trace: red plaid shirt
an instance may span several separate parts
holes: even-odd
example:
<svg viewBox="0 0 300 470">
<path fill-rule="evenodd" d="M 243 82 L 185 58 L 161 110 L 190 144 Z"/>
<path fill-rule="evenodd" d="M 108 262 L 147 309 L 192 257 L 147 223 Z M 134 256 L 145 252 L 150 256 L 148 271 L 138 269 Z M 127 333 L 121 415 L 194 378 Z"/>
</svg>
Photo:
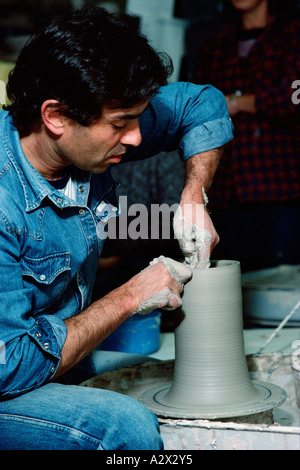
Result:
<svg viewBox="0 0 300 470">
<path fill-rule="evenodd" d="M 231 95 L 238 90 L 245 94 L 254 94 L 256 99 L 257 114 L 241 113 L 232 118 L 235 128 L 233 141 L 227 145 L 224 155 L 209 192 L 210 205 L 225 207 L 232 201 L 281 201 L 300 197 L 300 105 L 293 104 L 292 96 L 295 91 L 292 87 L 293 82 L 300 79 L 300 22 L 294 21 L 281 26 L 274 23 L 268 27 L 259 35 L 247 58 L 241 58 L 237 56 L 238 38 L 237 32 L 232 25 L 227 25 L 221 33 L 211 35 L 200 48 L 195 82 L 204 84 L 209 83 L 220 89 L 226 95 Z"/>
</svg>

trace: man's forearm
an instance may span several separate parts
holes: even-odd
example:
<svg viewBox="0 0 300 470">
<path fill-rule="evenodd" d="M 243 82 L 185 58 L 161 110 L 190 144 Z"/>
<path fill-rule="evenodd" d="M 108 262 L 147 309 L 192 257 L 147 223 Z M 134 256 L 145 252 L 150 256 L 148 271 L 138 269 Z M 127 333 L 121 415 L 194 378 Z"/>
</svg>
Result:
<svg viewBox="0 0 300 470">
<path fill-rule="evenodd" d="M 65 320 L 67 328 L 67 336 L 61 352 L 61 360 L 55 375 L 54 379 L 73 367 L 134 313 L 147 314 L 149 304 L 152 309 L 160 308 L 173 309 L 178 307 L 183 284 L 187 279 L 179 282 L 177 278 L 179 273 L 181 277 L 183 268 L 180 264 L 173 261 L 171 271 L 164 263 L 157 260 L 125 283 L 94 303 L 77 315 Z"/>
<path fill-rule="evenodd" d="M 94 349 L 100 343 L 105 339 L 132 314 L 134 310 L 133 303 L 127 292 L 126 294 L 123 287 L 116 289 L 101 299 L 95 302 L 82 312 L 77 315 L 65 320 L 67 328 L 67 336 L 61 354 L 61 361 L 54 377 L 54 379 L 64 373 L 75 365 Z"/>
<path fill-rule="evenodd" d="M 214 175 L 217 169 L 223 153 L 223 147 L 215 149 L 199 154 L 195 155 L 188 159 L 186 163 L 186 170 L 185 185 L 181 197 L 181 204 L 191 203 L 191 201 L 202 204 L 204 203 L 202 187 L 206 194 L 212 181 Z"/>
<path fill-rule="evenodd" d="M 256 105 L 256 101 L 255 103 L 256 98 L 255 95 L 246 95 L 238 96 L 232 95 L 234 96 L 228 96 L 226 97 L 228 108 L 229 113 L 232 117 L 237 115 L 238 113 L 243 112 L 254 114 L 257 112 Z"/>
</svg>

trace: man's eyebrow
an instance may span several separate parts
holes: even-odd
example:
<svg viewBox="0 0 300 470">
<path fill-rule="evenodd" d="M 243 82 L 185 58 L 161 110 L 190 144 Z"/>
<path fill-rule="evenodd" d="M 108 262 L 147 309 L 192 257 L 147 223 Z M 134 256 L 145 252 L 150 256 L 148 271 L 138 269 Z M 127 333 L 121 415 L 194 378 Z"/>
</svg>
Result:
<svg viewBox="0 0 300 470">
<path fill-rule="evenodd" d="M 123 114 L 117 115 L 112 117 L 113 120 L 119 120 L 117 121 L 126 120 L 134 120 L 138 118 L 142 115 L 144 111 L 136 114 Z"/>
</svg>

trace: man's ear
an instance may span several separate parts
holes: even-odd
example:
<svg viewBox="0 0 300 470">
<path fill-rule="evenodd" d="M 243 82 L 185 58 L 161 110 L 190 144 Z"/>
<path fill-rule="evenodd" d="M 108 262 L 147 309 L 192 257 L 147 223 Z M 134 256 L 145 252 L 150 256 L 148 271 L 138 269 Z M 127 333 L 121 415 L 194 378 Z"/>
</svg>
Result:
<svg viewBox="0 0 300 470">
<path fill-rule="evenodd" d="M 57 136 L 61 136 L 64 130 L 66 119 L 61 113 L 60 108 L 60 102 L 56 100 L 51 99 L 44 101 L 41 107 L 41 115 L 43 122 L 47 129 Z"/>
</svg>

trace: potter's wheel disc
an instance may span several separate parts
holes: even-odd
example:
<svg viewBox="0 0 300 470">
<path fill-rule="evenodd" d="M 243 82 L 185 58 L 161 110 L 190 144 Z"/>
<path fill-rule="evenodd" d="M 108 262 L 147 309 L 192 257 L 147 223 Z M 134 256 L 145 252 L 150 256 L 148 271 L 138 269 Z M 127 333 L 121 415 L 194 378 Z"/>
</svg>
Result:
<svg viewBox="0 0 300 470">
<path fill-rule="evenodd" d="M 286 401 L 287 395 L 285 391 L 280 387 L 270 383 L 252 380 L 252 382 L 258 393 L 258 401 L 244 403 L 232 405 L 213 406 L 209 405 L 196 405 L 191 406 L 185 405 L 174 406 L 173 404 L 168 404 L 165 397 L 171 387 L 171 384 L 160 385 L 145 392 L 139 397 L 139 401 L 151 411 L 159 416 L 173 418 L 200 419 L 211 419 L 236 417 L 250 415 L 263 412 L 278 407 Z"/>
</svg>

